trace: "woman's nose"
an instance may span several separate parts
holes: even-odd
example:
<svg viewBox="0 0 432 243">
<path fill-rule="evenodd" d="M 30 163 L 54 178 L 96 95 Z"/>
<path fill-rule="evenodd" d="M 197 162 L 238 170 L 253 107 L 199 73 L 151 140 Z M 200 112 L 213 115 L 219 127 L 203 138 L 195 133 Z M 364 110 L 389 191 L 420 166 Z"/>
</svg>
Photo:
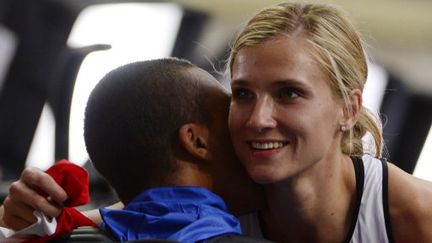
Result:
<svg viewBox="0 0 432 243">
<path fill-rule="evenodd" d="M 253 129 L 259 132 L 263 132 L 266 129 L 273 128 L 276 126 L 276 122 L 273 116 L 274 104 L 271 98 L 266 96 L 257 100 L 247 122 L 246 127 Z"/>
</svg>

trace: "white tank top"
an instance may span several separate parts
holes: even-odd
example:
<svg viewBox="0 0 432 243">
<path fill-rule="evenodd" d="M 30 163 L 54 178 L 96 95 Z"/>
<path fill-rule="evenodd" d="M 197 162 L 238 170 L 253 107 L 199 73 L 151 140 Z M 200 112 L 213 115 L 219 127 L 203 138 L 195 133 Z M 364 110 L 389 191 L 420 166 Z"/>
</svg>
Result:
<svg viewBox="0 0 432 243">
<path fill-rule="evenodd" d="M 369 155 L 365 155 L 361 158 L 363 163 L 358 163 L 363 166 L 364 173 L 356 173 L 357 183 L 361 180 L 361 174 L 363 174 L 364 185 L 361 193 L 357 189 L 358 198 L 361 198 L 361 202 L 354 230 L 350 242 L 355 243 L 377 242 L 384 243 L 393 242 L 388 207 L 388 170 L 386 161 L 381 161 Z"/>
<path fill-rule="evenodd" d="M 376 159 L 369 155 L 365 155 L 360 158 L 352 158 L 356 176 L 357 192 L 356 213 L 352 223 L 351 229 L 344 242 L 357 243 L 389 243 L 393 241 L 388 211 L 388 201 L 387 197 L 388 193 L 387 184 L 387 162 Z M 242 228 L 244 234 L 255 237 L 264 238 L 260 226 L 258 214 L 254 213 L 240 217 L 240 221 Z"/>
</svg>

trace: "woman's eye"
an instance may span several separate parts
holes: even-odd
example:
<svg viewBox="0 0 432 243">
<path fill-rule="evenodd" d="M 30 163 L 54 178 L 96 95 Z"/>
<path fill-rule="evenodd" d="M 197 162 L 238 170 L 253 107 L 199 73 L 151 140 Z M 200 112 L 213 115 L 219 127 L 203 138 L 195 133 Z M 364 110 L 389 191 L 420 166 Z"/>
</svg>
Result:
<svg viewBox="0 0 432 243">
<path fill-rule="evenodd" d="M 294 99 L 300 96 L 300 92 L 297 90 L 293 88 L 285 87 L 287 88 L 281 88 L 279 91 L 279 98 L 285 100 L 289 100 Z"/>
<path fill-rule="evenodd" d="M 237 99 L 241 100 L 254 98 L 253 97 L 253 93 L 246 89 L 240 88 L 236 89 L 233 89 L 233 93 L 232 95 L 233 99 Z"/>
</svg>

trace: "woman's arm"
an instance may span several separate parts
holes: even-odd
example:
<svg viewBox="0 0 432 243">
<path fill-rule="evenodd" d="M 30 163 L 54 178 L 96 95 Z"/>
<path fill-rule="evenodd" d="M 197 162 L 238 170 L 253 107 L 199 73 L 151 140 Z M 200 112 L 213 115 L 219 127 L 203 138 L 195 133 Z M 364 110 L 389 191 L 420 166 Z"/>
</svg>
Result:
<svg viewBox="0 0 432 243">
<path fill-rule="evenodd" d="M 6 227 L 15 230 L 20 230 L 36 222 L 36 219 L 33 214 L 33 211 L 37 210 L 49 217 L 57 217 L 60 213 L 63 207 L 63 203 L 68 197 L 66 193 L 48 174 L 37 168 L 26 168 L 21 175 L 20 179 L 14 182 L 9 189 L 9 194 L 4 201 L 2 206 L 0 208 L 0 226 Z M 87 217 L 97 224 L 101 223 L 101 218 L 98 209 L 81 212 Z M 118 208 L 123 208 L 123 204 L 119 202 L 107 207 L 115 209 Z M 40 195 L 40 191 L 45 192 L 48 196 L 44 196 Z"/>
<path fill-rule="evenodd" d="M 393 235 L 396 242 L 432 242 L 432 183 L 415 177 L 405 172 L 393 165 L 389 163 L 389 208 Z"/>
<path fill-rule="evenodd" d="M 8 195 L 3 202 L 1 220 L 3 226 L 16 230 L 22 229 L 34 223 L 36 219 L 33 214 L 33 210 L 37 210 L 49 217 L 56 217 L 60 214 L 63 202 L 68 198 L 66 193 L 49 175 L 37 168 L 26 168 L 22 173 L 20 179 L 11 184 Z M 44 191 L 49 196 L 45 197 L 40 195 L 39 191 Z"/>
<path fill-rule="evenodd" d="M 98 209 L 92 209 L 94 210 L 89 210 L 81 212 L 83 214 L 94 222 L 94 223 L 99 225 L 102 220 Z M 107 207 L 107 208 L 114 209 L 122 209 L 124 206 L 122 202 L 118 202 L 112 205 Z"/>
</svg>

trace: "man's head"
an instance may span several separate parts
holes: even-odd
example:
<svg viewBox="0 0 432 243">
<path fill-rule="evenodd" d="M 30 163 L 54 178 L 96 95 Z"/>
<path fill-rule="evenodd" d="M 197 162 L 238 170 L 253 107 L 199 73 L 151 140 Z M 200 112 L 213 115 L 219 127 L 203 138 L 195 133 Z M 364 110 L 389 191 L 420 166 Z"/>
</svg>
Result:
<svg viewBox="0 0 432 243">
<path fill-rule="evenodd" d="M 93 90 L 88 101 L 85 116 L 85 141 L 90 158 L 98 170 L 114 187 L 122 200 L 127 203 L 142 191 L 152 187 L 172 185 L 190 185 L 205 186 L 219 194 L 230 202 L 233 195 L 240 192 L 231 190 L 229 182 L 239 184 L 247 195 L 252 195 L 253 186 L 234 156 L 227 128 L 227 118 L 230 99 L 229 94 L 213 77 L 203 70 L 184 60 L 168 58 L 134 63 L 117 68 L 106 75 Z"/>
</svg>

